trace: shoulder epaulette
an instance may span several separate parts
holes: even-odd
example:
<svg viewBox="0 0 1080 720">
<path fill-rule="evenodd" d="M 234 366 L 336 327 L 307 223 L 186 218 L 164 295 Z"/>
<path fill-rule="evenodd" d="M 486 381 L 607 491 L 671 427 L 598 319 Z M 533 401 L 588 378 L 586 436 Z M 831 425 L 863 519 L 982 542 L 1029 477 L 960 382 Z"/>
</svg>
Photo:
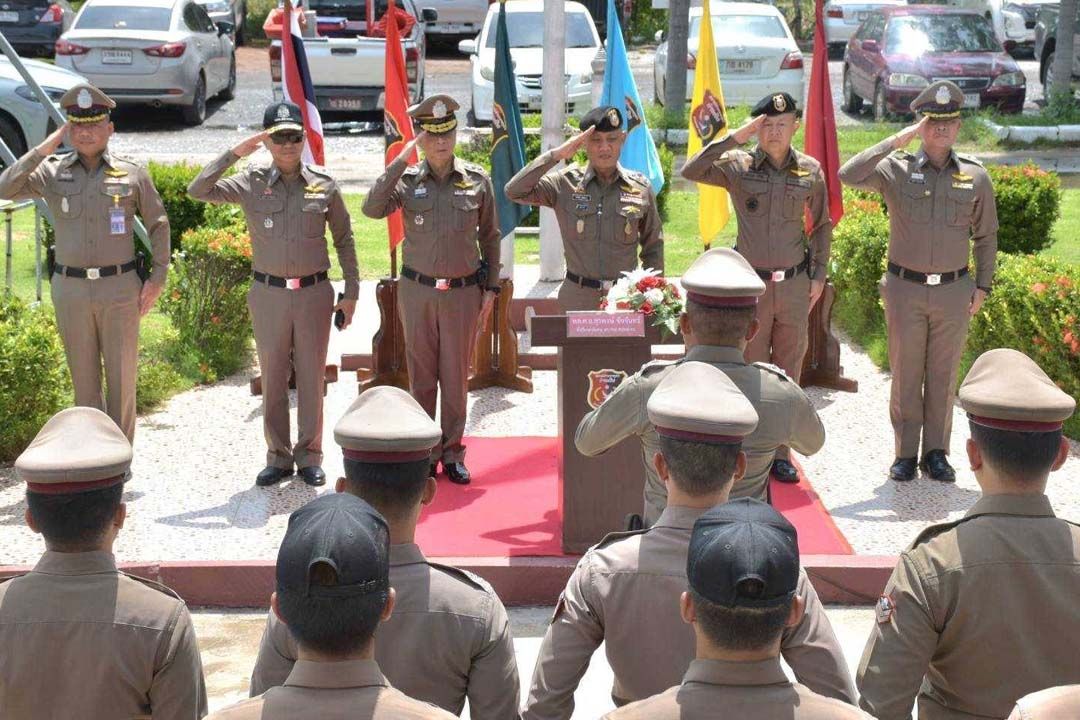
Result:
<svg viewBox="0 0 1080 720">
<path fill-rule="evenodd" d="M 328 179 L 333 179 L 329 172 L 325 167 L 318 165 L 306 165 L 307 169 L 312 172 Z"/>
<path fill-rule="evenodd" d="M 970 154 L 957 152 L 956 154 L 957 158 L 976 165 L 983 168 L 983 163 L 976 157 Z"/>
<path fill-rule="evenodd" d="M 791 377 L 781 368 L 772 364 L 764 362 L 754 362 L 752 365 L 776 375 L 789 382 L 793 381 Z"/>
<path fill-rule="evenodd" d="M 604 548 L 614 542 L 626 538 L 644 534 L 650 531 L 652 528 L 643 528 L 639 530 L 614 531 L 607 534 L 595 545 L 590 549 L 592 550 Z"/>
<path fill-rule="evenodd" d="M 464 161 L 463 164 L 466 170 L 486 176 L 487 176 L 487 172 L 484 167 L 478 164 L 467 161 Z"/>
<path fill-rule="evenodd" d="M 24 573 L 20 573 L 1 579 L 0 580 L 0 585 L 1 585 L 9 581 L 29 574 L 29 572 Z"/>
<path fill-rule="evenodd" d="M 404 170 L 403 175 L 415 175 L 419 174 L 419 167 L 416 165 L 410 165 Z"/>
<path fill-rule="evenodd" d="M 646 376 L 659 370 L 677 365 L 682 360 L 668 360 L 654 359 L 643 365 L 639 371 L 642 376 Z"/>
<path fill-rule="evenodd" d="M 149 579 L 122 571 L 118 571 L 123 575 L 146 586 L 169 596 L 183 603 L 183 598 L 172 589 L 165 585 Z"/>
<path fill-rule="evenodd" d="M 492 586 L 485 580 L 476 574 L 454 566 L 432 562 L 428 559 L 427 564 L 432 567 L 454 577 L 454 578 L 472 586 L 476 589 L 486 592 L 494 593 Z"/>
<path fill-rule="evenodd" d="M 969 517 L 962 517 L 949 522 L 935 524 L 923 529 L 907 549 L 912 550 L 919 545 L 927 542 L 949 530 L 950 530 L 967 521 L 981 516 L 978 515 Z"/>
<path fill-rule="evenodd" d="M 903 160 L 907 160 L 914 159 L 915 155 L 905 150 L 895 150 L 890 153 L 890 156 L 899 159 Z"/>
</svg>

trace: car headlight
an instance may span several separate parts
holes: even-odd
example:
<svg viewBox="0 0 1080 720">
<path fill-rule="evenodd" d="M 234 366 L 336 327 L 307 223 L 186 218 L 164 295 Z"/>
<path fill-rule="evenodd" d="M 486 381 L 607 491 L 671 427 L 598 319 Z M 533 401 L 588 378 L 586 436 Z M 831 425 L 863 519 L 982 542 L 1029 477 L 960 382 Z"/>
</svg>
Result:
<svg viewBox="0 0 1080 720">
<path fill-rule="evenodd" d="M 1024 86 L 1026 82 L 1025 74 L 1021 71 L 1015 71 L 1002 74 L 995 78 L 991 87 L 1017 87 Z"/>
<path fill-rule="evenodd" d="M 38 98 L 33 91 L 28 85 L 20 85 L 15 90 L 16 94 L 25 99 L 32 102 L 37 102 Z M 43 86 L 42 88 L 51 101 L 58 102 L 65 92 L 64 89 Z"/>
<path fill-rule="evenodd" d="M 494 82 L 495 77 L 494 74 L 494 67 L 482 66 L 480 72 L 482 78 L 488 81 Z"/>
<path fill-rule="evenodd" d="M 928 80 L 920 75 L 904 73 L 893 73 L 889 75 L 887 84 L 894 87 L 917 88 L 926 88 L 929 84 Z"/>
</svg>

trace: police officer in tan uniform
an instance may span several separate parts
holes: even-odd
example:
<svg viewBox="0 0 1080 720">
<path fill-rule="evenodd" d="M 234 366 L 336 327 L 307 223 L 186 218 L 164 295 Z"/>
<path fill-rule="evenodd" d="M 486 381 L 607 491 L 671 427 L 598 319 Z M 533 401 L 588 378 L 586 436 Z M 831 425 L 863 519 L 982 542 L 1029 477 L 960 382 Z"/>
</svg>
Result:
<svg viewBox="0 0 1080 720">
<path fill-rule="evenodd" d="M 1008 720 L 1058 720 L 1066 718 L 1080 718 L 1080 684 L 1051 688 L 1030 694 L 1018 700 Z"/>
<path fill-rule="evenodd" d="M 693 524 L 706 510 L 726 501 L 733 481 L 742 476 L 747 462 L 740 445 L 758 424 L 755 409 L 723 371 L 705 363 L 688 361 L 670 371 L 648 401 L 650 420 L 660 436 L 660 451 L 653 460 L 668 489 L 668 505 L 652 528 L 641 531 L 610 534 L 580 560 L 561 596 L 540 649 L 524 714 L 526 720 L 567 720 L 573 711 L 573 694 L 595 650 L 603 643 L 614 675 L 613 700 L 618 707 L 656 694 L 679 683 L 695 655 L 695 636 L 679 615 L 678 598 L 686 588 L 687 549 Z M 806 609 L 798 624 L 784 631 L 780 652 L 799 680 L 818 693 L 854 703 L 854 687 L 840 647 L 814 589 L 804 573 L 800 572 L 797 593 L 806 600 Z"/>
<path fill-rule="evenodd" d="M 46 551 L 31 572 L 0 583 L 0 717 L 13 720 L 24 718 L 150 718 L 157 720 L 196 720 L 207 713 L 207 698 L 200 655 L 190 616 L 182 598 L 165 586 L 118 571 L 112 550 L 127 516 L 122 497 L 132 458 L 131 444 L 109 416 L 94 408 L 77 407 L 63 410 L 48 421 L 15 463 L 16 475 L 27 484 L 26 521 L 31 530 L 44 536 Z"/>
<path fill-rule="evenodd" d="M 462 443 L 467 413 L 468 368 L 478 326 L 492 310 L 499 287 L 499 233 L 494 196 L 489 175 L 479 166 L 455 158 L 457 102 L 447 95 L 432 95 L 408 111 L 420 131 L 378 179 L 363 203 L 364 215 L 381 219 L 403 208 L 405 230 L 402 279 L 398 286 L 398 308 L 403 328 L 411 393 L 433 419 L 440 387 L 442 440 L 432 451 L 431 470 L 434 475 L 440 461 L 452 483 L 469 484 L 471 477 L 464 463 L 466 449 Z M 408 159 L 418 145 L 426 158 L 417 165 L 408 166 Z"/>
<path fill-rule="evenodd" d="M 789 681 L 780 663 L 781 634 L 785 628 L 796 626 L 803 614 L 804 599 L 797 594 L 800 572 L 797 531 L 783 516 L 765 504 L 745 497 L 714 507 L 695 521 L 689 545 L 687 564 L 688 591 L 679 598 L 681 616 L 694 630 L 697 652 L 681 684 L 653 697 L 627 705 L 603 717 L 612 720 L 700 720 L 728 717 L 767 720 L 869 720 L 870 716 L 844 702 L 816 694 L 804 686 Z"/>
<path fill-rule="evenodd" d="M 923 117 L 915 124 L 851 158 L 840 170 L 840 179 L 849 186 L 881 193 L 889 210 L 890 230 L 887 271 L 880 286 L 888 329 L 890 366 L 892 371 L 890 417 L 895 437 L 895 460 L 889 472 L 893 481 L 913 480 L 917 465 L 932 479 L 952 483 L 956 475 L 948 461 L 954 393 L 970 317 L 978 311 L 991 288 L 996 258 L 998 220 L 990 177 L 976 159 L 952 150 L 961 125 L 962 90 L 945 79 L 930 85 L 911 102 L 911 109 Z M 923 145 L 915 154 L 903 150 L 916 135 Z M 976 268 L 974 280 L 968 272 L 969 247 L 973 246 Z M 922 458 L 918 461 L 921 436 Z"/>
<path fill-rule="evenodd" d="M 881 720 L 908 718 L 917 697 L 920 719 L 1005 718 L 1022 695 L 1053 686 L 1080 683 L 1080 664 L 1076 663 L 1080 637 L 1076 600 L 1080 595 L 1080 525 L 1056 517 L 1045 494 L 1049 474 L 1065 464 L 1070 446 L 1062 434 L 1062 422 L 1074 413 L 1075 403 L 1029 357 L 1009 348 L 986 351 L 972 366 L 959 391 L 959 402 L 968 415 L 971 436 L 965 445 L 969 462 L 983 495 L 961 520 L 928 527 L 902 555 L 876 607 L 876 621 L 857 672 L 862 707 Z"/>
<path fill-rule="evenodd" d="M 300 107 L 288 102 L 269 105 L 264 115 L 264 131 L 226 151 L 200 173 L 187 188 L 191 197 L 214 203 L 239 203 L 244 211 L 252 244 L 253 281 L 248 295 L 262 380 L 263 427 L 268 448 L 265 468 L 257 476 L 256 485 L 268 487 L 293 474 L 295 463 L 304 482 L 315 487 L 325 484 L 322 447 L 324 372 L 332 315 L 340 309 L 344 317 L 343 329 L 351 323 L 359 292 L 359 274 L 350 217 L 335 181 L 323 168 L 301 163 L 304 134 Z M 344 298 L 335 304 L 333 288 L 327 277 L 330 261 L 324 236 L 328 224 L 345 280 Z M 274 160 L 269 166 L 252 165 L 228 177 L 224 175 L 235 163 L 265 145 Z M 288 387 L 291 373 L 296 373 L 298 439 L 291 445 Z"/>
<path fill-rule="evenodd" d="M 351 493 L 368 502 L 386 518 L 390 531 L 389 576 L 396 593 L 395 614 L 381 626 L 375 657 L 391 684 L 411 697 L 429 702 L 459 715 L 468 697 L 471 717 L 510 720 L 518 718 L 519 679 L 507 612 L 487 582 L 468 572 L 428 561 L 413 539 L 421 509 L 433 501 L 437 482 L 428 473 L 429 452 L 440 440 L 441 430 L 409 394 L 395 387 L 383 386 L 365 390 L 335 426 L 335 438 L 344 450 L 346 477 L 338 480 L 337 491 Z M 251 695 L 257 695 L 285 682 L 297 658 L 297 645 L 283 623 L 270 613 L 251 680 Z"/>
<path fill-rule="evenodd" d="M 575 438 L 576 448 L 585 455 L 597 456 L 633 434 L 642 442 L 642 458 L 646 472 L 644 523 L 653 524 L 666 506 L 666 489 L 652 462 L 659 449 L 659 438 L 648 417 L 647 402 L 654 389 L 680 361 L 704 361 L 724 371 L 757 410 L 759 420 L 755 430 L 741 444 L 748 461 L 745 473 L 731 488 L 730 496 L 767 500 L 770 469 L 778 446 L 788 446 L 810 456 L 824 445 L 825 435 L 823 425 L 807 395 L 780 368 L 763 363 L 747 364 L 743 353 L 760 327 L 754 313 L 766 286 L 746 260 L 731 248 L 713 248 L 697 258 L 682 277 L 682 285 L 687 294 L 686 310 L 680 319 L 680 329 L 687 351 L 684 359 L 675 363 L 653 361 L 629 378 L 579 423 Z"/>
<path fill-rule="evenodd" d="M 566 279 L 560 286 L 558 298 L 564 311 L 598 309 L 601 301 L 622 273 L 634 270 L 640 261 L 642 267 L 663 271 L 664 264 L 662 224 L 651 184 L 643 174 L 625 169 L 618 161 L 627 134 L 623 129 L 623 118 L 618 108 L 607 106 L 589 111 L 578 124 L 581 132 L 559 147 L 542 154 L 519 171 L 506 185 L 506 195 L 517 203 L 549 207 L 554 210 L 563 241 L 567 269 Z M 559 169 L 554 169 L 559 162 L 569 162 L 584 147 L 589 162 L 585 168 L 575 164 Z"/>
<path fill-rule="evenodd" d="M 170 256 L 169 223 L 160 197 L 145 169 L 112 153 L 107 146 L 114 129 L 109 117 L 115 102 L 95 87 L 83 83 L 68 90 L 59 101 L 69 120 L 0 175 L 0 200 L 44 199 L 52 213 L 55 232 L 55 264 L 51 271 L 51 296 L 72 379 L 75 405 L 105 409 L 130 441 L 134 437 L 136 414 L 136 385 L 139 319 L 150 311 L 164 288 Z M 133 223 L 137 213 L 144 221 L 152 250 L 151 273 L 144 283 L 140 275 L 145 258 L 136 257 Z M 55 154 L 66 138 L 75 152 Z M 102 401 L 102 364 L 108 389 Z"/>
<path fill-rule="evenodd" d="M 825 181 L 818 161 L 792 148 L 791 139 L 797 130 L 801 114 L 794 99 L 787 92 L 768 95 L 753 108 L 749 122 L 706 146 L 685 163 L 681 174 L 687 179 L 728 189 L 738 221 L 737 250 L 748 260 L 767 287 L 756 309 L 760 329 L 745 349 L 747 362 L 772 362 L 798 383 L 808 342 L 808 314 L 824 290 L 828 269 L 832 232 Z M 788 483 L 798 482 L 797 472 L 789 460 L 788 447 L 778 448 L 772 471 L 777 480 Z M 740 147 L 757 135 L 759 143 L 750 153 Z M 810 231 L 805 231 L 804 215 L 809 209 Z"/>
<path fill-rule="evenodd" d="M 271 610 L 284 623 L 297 644 L 298 658 L 281 687 L 273 687 L 264 693 L 210 715 L 216 720 L 293 720 L 355 717 L 375 720 L 454 719 L 450 712 L 411 698 L 389 684 L 374 656 L 378 626 L 391 618 L 395 608 L 395 591 L 389 581 L 389 530 L 383 517 L 361 499 L 346 493 L 323 494 L 292 514 L 278 554 L 276 569 L 276 591 L 271 598 Z"/>
</svg>

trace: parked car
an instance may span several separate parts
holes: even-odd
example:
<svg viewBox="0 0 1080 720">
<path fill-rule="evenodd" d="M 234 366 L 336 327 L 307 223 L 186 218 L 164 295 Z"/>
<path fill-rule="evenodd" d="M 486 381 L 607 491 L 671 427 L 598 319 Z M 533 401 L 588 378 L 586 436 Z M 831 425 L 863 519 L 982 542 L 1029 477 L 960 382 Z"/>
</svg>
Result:
<svg viewBox="0 0 1080 720">
<path fill-rule="evenodd" d="M 16 50 L 21 55 L 52 55 L 55 42 L 70 26 L 75 14 L 67 0 L 0 0 L 0 32 Z"/>
<path fill-rule="evenodd" d="M 1056 38 L 1059 15 L 1059 5 L 1045 5 L 1039 10 L 1035 31 L 1035 58 L 1039 60 L 1039 75 L 1044 88 L 1044 98 L 1048 99 L 1048 88 L 1054 84 L 1053 71 L 1053 66 L 1056 54 Z M 1072 77 L 1071 81 L 1074 88 L 1080 83 L 1080 37 L 1075 37 L 1080 35 L 1080 18 L 1074 30 L 1074 53 L 1072 67 Z"/>
<path fill-rule="evenodd" d="M 426 24 L 426 34 L 433 38 L 443 38 L 457 36 L 475 36 L 482 29 L 490 4 L 495 0 L 416 0 L 417 10 L 432 9 L 437 13 L 437 21 Z"/>
<path fill-rule="evenodd" d="M 1060 0 L 1006 0 L 1003 9 L 1008 12 L 1012 12 L 1020 16 L 1024 23 L 1024 32 L 1016 41 L 1018 50 L 1034 52 L 1035 38 L 1035 29 L 1040 9 L 1049 6 L 1057 9 Z"/>
<path fill-rule="evenodd" d="M 909 0 L 909 4 L 932 5 L 943 5 L 950 8 L 972 10 L 982 15 L 991 22 L 995 35 L 1005 48 L 1007 52 L 1014 52 L 1027 35 L 1024 18 L 1022 14 L 1005 7 L 1007 0 Z"/>
<path fill-rule="evenodd" d="M 824 7 L 826 40 L 831 54 L 842 55 L 844 48 L 861 23 L 869 16 L 870 12 L 879 8 L 905 4 L 905 0 L 828 0 Z"/>
<path fill-rule="evenodd" d="M 712 27 L 723 94 L 726 105 L 754 104 L 767 95 L 784 91 L 801 102 L 804 92 L 804 59 L 782 14 L 772 5 L 748 2 L 718 2 L 711 5 Z M 688 43 L 686 100 L 691 100 L 703 12 L 701 8 L 691 8 Z M 668 47 L 662 30 L 655 36 L 659 44 L 654 55 L 654 94 L 657 102 L 663 103 L 666 92 L 666 70 Z"/>
<path fill-rule="evenodd" d="M 876 10 L 860 27 L 847 46 L 843 67 L 843 86 L 844 108 L 848 113 L 859 113 L 865 100 L 871 102 L 875 119 L 883 120 L 890 114 L 909 115 L 911 101 L 932 81 L 947 79 L 957 84 L 965 94 L 964 107 L 971 109 L 992 106 L 1005 113 L 1017 113 L 1022 110 L 1026 92 L 1025 75 L 994 34 L 990 21 L 976 11 L 951 9 L 939 6 L 904 6 Z"/>
<path fill-rule="evenodd" d="M 518 102 L 522 112 L 537 112 L 541 110 L 543 86 L 543 0 L 517 0 L 506 3 L 506 21 L 511 55 L 515 68 Z M 567 2 L 565 22 L 565 78 L 567 114 L 578 117 L 591 109 L 592 75 L 591 64 L 600 48 L 600 38 L 592 18 L 585 6 L 577 2 Z M 496 22 L 499 8 L 497 4 L 490 7 L 483 31 L 478 38 L 459 42 L 459 50 L 471 57 L 471 104 L 472 122 L 491 122 L 494 97 L 494 73 L 496 38 Z"/>
<path fill-rule="evenodd" d="M 188 125 L 199 125 L 205 120 L 207 99 L 219 95 L 226 99 L 233 98 L 236 82 L 235 57 L 231 24 L 223 21 L 215 25 L 201 6 L 192 0 L 88 0 L 81 9 L 71 30 L 63 34 L 56 44 L 56 65 L 77 71 L 121 105 L 145 104 L 179 106 L 184 120 Z"/>
<path fill-rule="evenodd" d="M 245 43 L 246 39 L 245 30 L 247 11 L 245 0 L 195 0 L 202 6 L 215 24 L 222 21 L 232 22 L 234 26 L 233 38 L 234 44 L 238 46 Z"/>
<path fill-rule="evenodd" d="M 0 54 L 0 137 L 14 155 L 19 156 L 45 139 L 56 127 L 45 108 L 13 64 L 5 57 Z M 47 63 L 34 60 L 24 60 L 25 67 L 55 105 L 61 96 L 72 87 L 87 80 L 80 75 Z M 0 157 L 0 169 L 6 165 Z"/>
</svg>

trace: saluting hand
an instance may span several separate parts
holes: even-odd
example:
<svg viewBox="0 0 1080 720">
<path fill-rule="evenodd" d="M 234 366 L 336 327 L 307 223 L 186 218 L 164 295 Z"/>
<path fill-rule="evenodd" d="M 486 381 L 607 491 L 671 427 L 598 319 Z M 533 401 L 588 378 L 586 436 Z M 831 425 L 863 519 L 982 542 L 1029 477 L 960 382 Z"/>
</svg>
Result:
<svg viewBox="0 0 1080 720">
<path fill-rule="evenodd" d="M 428 134 L 426 130 L 421 130 L 419 134 L 418 134 L 404 146 L 401 152 L 395 159 L 400 158 L 408 158 L 413 152 L 421 139 L 426 138 Z"/>
<path fill-rule="evenodd" d="M 920 132 L 929 119 L 924 115 L 919 121 L 909 126 L 898 133 L 894 136 L 893 143 L 894 148 L 898 150 L 902 149 L 908 145 Z"/>
<path fill-rule="evenodd" d="M 553 157 L 559 160 L 568 161 L 573 158 L 582 147 L 583 147 L 595 130 L 595 125 L 584 131 L 577 134 L 552 151 Z"/>
<path fill-rule="evenodd" d="M 263 146 L 263 142 L 269 137 L 269 133 L 265 130 L 248 138 L 237 145 L 231 151 L 240 158 L 249 156 Z"/>
<path fill-rule="evenodd" d="M 759 133 L 761 128 L 765 121 L 766 115 L 761 115 L 749 119 L 739 128 L 733 132 L 733 139 L 740 145 L 744 144 Z"/>
<path fill-rule="evenodd" d="M 69 127 L 69 123 L 65 122 L 36 147 L 37 151 L 44 156 L 50 155 L 56 152 L 65 141 Z"/>
</svg>

